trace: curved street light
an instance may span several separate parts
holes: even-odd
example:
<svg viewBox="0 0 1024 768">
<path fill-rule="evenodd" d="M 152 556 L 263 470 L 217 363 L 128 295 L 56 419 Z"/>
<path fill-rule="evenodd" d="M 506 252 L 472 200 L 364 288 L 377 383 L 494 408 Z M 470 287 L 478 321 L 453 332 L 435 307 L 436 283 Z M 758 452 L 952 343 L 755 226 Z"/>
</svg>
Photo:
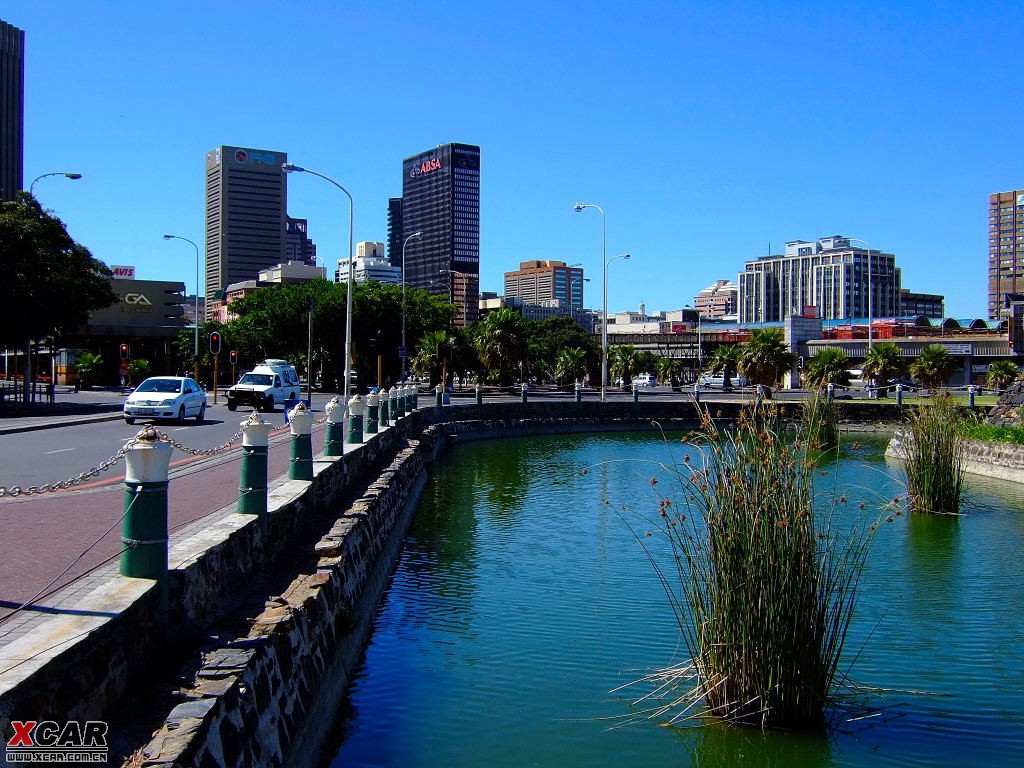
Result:
<svg viewBox="0 0 1024 768">
<path fill-rule="evenodd" d="M 63 176 L 71 180 L 77 180 L 82 178 L 82 174 L 75 172 L 50 172 L 38 176 L 31 182 L 29 190 L 30 194 L 34 197 L 34 186 L 41 179 L 52 176 Z"/>
<path fill-rule="evenodd" d="M 406 377 L 406 362 L 408 358 L 406 341 L 406 247 L 411 239 L 422 238 L 422 232 L 418 231 L 408 236 L 404 241 L 402 247 L 402 315 L 401 338 L 401 378 L 404 383 Z"/>
<path fill-rule="evenodd" d="M 613 256 L 604 263 L 604 286 L 603 309 L 602 336 L 602 346 L 603 350 L 602 359 L 602 383 L 601 396 L 602 402 L 605 398 L 605 390 L 608 379 L 608 332 L 607 334 L 608 320 L 607 292 L 608 284 L 608 267 L 610 263 L 620 258 L 627 260 L 631 258 L 631 254 L 626 253 Z"/>
<path fill-rule="evenodd" d="M 194 335 L 194 381 L 199 382 L 199 297 L 200 257 L 200 250 L 198 245 L 193 241 L 184 237 L 172 234 L 164 234 L 163 239 L 167 240 L 178 239 L 189 243 L 194 247 L 196 254 L 196 275 L 195 298 Z"/>
<path fill-rule="evenodd" d="M 349 235 L 347 288 L 346 297 L 345 365 L 344 370 L 345 381 L 343 390 L 345 406 L 347 410 L 351 383 L 352 333 L 353 285 L 353 274 L 354 268 L 353 257 L 354 202 L 351 195 L 340 183 L 325 175 L 291 163 L 284 163 L 281 168 L 285 173 L 302 172 L 316 176 L 330 183 L 342 191 L 349 200 Z"/>
</svg>

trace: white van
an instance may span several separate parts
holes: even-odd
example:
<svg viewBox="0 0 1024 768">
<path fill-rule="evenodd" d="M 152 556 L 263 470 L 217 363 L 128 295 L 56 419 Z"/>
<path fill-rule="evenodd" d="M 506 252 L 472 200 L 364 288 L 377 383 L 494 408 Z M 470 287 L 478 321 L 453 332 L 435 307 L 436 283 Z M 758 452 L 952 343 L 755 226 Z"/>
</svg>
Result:
<svg viewBox="0 0 1024 768">
<path fill-rule="evenodd" d="M 240 378 L 239 382 L 227 390 L 228 409 L 233 412 L 240 405 L 249 405 L 258 410 L 272 412 L 277 404 L 284 404 L 286 400 L 297 400 L 300 395 L 299 380 L 295 368 L 282 359 L 268 359 Z"/>
<path fill-rule="evenodd" d="M 657 383 L 654 377 L 648 373 L 637 374 L 632 380 L 638 387 L 654 387 Z"/>
</svg>

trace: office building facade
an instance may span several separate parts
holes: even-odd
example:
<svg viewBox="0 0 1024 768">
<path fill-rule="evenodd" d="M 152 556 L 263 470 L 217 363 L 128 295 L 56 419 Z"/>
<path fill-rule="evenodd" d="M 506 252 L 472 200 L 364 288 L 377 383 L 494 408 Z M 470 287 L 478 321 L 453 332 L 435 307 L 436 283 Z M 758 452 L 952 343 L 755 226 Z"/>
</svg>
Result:
<svg viewBox="0 0 1024 768">
<path fill-rule="evenodd" d="M 504 293 L 507 298 L 520 298 L 524 303 L 541 305 L 553 302 L 572 309 L 583 309 L 583 295 L 584 273 L 581 268 L 569 266 L 563 261 L 550 261 L 534 260 L 520 263 L 519 270 L 504 273 Z"/>
<path fill-rule="evenodd" d="M 306 265 L 315 266 L 317 257 L 316 245 L 308 236 L 308 220 L 286 217 L 286 246 L 285 260 L 291 262 L 299 262 Z"/>
<path fill-rule="evenodd" d="M 0 200 L 12 201 L 23 187 L 24 125 L 24 31 L 0 20 Z"/>
<path fill-rule="evenodd" d="M 739 288 L 729 280 L 721 279 L 710 286 L 699 292 L 694 299 L 694 306 L 701 318 L 715 320 L 729 318 L 735 319 L 737 312 Z"/>
<path fill-rule="evenodd" d="M 387 257 L 392 265 L 401 268 L 402 264 L 402 248 L 404 241 L 402 215 L 402 198 L 389 198 L 387 220 Z"/>
<path fill-rule="evenodd" d="M 286 243 L 287 198 L 285 175 L 281 165 L 287 161 L 286 153 L 236 147 L 221 146 L 206 154 L 206 296 L 214 297 L 232 283 L 256 279 L 260 271 L 285 261 Z"/>
<path fill-rule="evenodd" d="M 850 239 L 837 235 L 812 242 L 794 241 L 787 243 L 785 254 L 765 256 L 745 263 L 745 271 L 739 274 L 739 323 L 746 324 L 765 322 L 780 322 L 792 316 L 805 315 L 813 311 L 816 317 L 824 319 L 843 319 L 896 316 L 899 312 L 901 272 L 895 265 L 895 255 L 852 246 Z"/>
<path fill-rule="evenodd" d="M 403 189 L 401 209 L 401 233 L 422 232 L 421 237 L 410 240 L 405 248 L 406 273 L 405 280 L 410 287 L 424 289 L 433 294 L 444 295 L 461 309 L 455 323 L 463 326 L 479 319 L 480 193 L 480 150 L 479 146 L 451 143 L 403 160 Z M 401 251 L 396 258 L 401 262 Z"/>
<path fill-rule="evenodd" d="M 1010 310 L 1005 299 L 1006 294 L 1024 293 L 1024 189 L 989 194 L 988 224 L 988 320 L 1003 320 L 1010 316 Z"/>
</svg>

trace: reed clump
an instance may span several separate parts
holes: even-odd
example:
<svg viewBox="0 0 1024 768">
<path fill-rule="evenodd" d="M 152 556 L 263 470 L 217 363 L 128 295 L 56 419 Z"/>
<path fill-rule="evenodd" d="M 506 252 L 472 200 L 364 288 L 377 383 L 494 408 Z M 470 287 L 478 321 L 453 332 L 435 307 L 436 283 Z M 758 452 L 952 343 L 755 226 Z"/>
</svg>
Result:
<svg viewBox="0 0 1024 768">
<path fill-rule="evenodd" d="M 902 460 L 909 507 L 912 512 L 959 514 L 964 490 L 966 444 L 965 439 L 965 424 L 951 395 L 944 394 L 919 407 L 910 415 L 907 428 L 897 445 L 897 453 Z"/>
<path fill-rule="evenodd" d="M 831 497 L 833 504 L 825 515 L 815 511 L 814 477 L 820 470 L 808 450 L 805 425 L 795 432 L 782 429 L 771 408 L 761 407 L 744 413 L 736 427 L 724 431 L 705 418 L 701 461 L 684 458 L 681 474 L 683 501 L 659 500 L 661 527 L 670 541 L 678 573 L 672 577 L 659 570 L 691 659 L 686 665 L 651 676 L 657 690 L 640 701 L 658 700 L 652 714 L 674 721 L 696 716 L 765 727 L 812 728 L 824 726 L 845 676 L 840 661 L 871 536 L 877 526 L 861 522 L 842 534 L 833 525 L 834 504 L 846 504 L 846 497 Z"/>
<path fill-rule="evenodd" d="M 819 391 L 810 392 L 803 404 L 801 426 L 809 448 L 817 450 L 827 450 L 836 448 L 839 443 L 839 419 L 837 407 L 825 394 Z"/>
</svg>

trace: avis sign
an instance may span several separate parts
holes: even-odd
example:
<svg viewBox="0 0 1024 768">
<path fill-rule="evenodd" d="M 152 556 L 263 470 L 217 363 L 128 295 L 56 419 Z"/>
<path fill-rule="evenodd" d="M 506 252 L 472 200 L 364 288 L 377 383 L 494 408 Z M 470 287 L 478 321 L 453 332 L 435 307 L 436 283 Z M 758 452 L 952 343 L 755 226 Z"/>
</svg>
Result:
<svg viewBox="0 0 1024 768">
<path fill-rule="evenodd" d="M 111 267 L 113 279 L 135 279 L 135 266 L 113 265 Z"/>
<path fill-rule="evenodd" d="M 107 723 L 103 721 L 69 721 L 61 725 L 54 721 L 23 721 L 11 720 L 10 725 L 13 733 L 7 741 L 5 758 L 9 764 L 26 763 L 93 763 L 104 764 L 108 761 Z"/>
</svg>

